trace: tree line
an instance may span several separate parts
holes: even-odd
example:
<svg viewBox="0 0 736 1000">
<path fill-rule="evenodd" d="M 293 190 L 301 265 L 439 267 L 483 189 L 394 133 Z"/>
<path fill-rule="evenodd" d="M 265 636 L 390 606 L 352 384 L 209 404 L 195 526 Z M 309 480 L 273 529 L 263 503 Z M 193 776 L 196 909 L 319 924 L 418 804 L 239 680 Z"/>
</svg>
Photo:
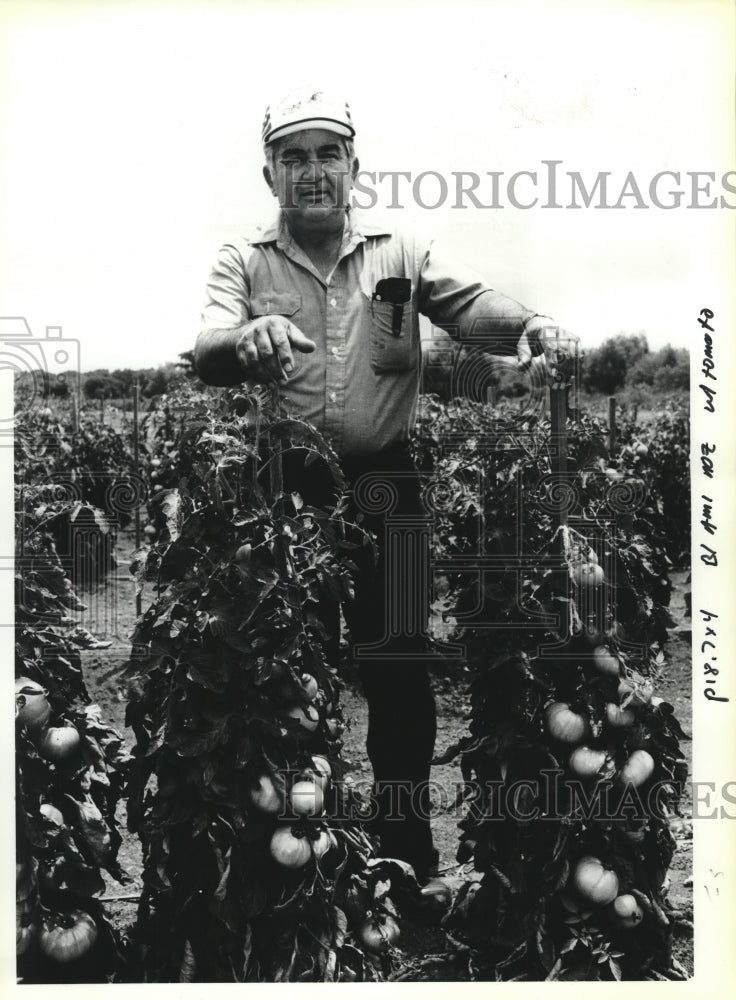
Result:
<svg viewBox="0 0 736 1000">
<path fill-rule="evenodd" d="M 584 353 L 582 364 L 582 388 L 592 393 L 599 392 L 610 395 L 626 387 L 649 387 L 656 391 L 667 391 L 688 390 L 690 367 L 688 349 L 675 349 L 669 344 L 654 352 L 650 351 L 645 333 L 634 334 L 620 333 L 607 339 L 603 344 Z"/>
<path fill-rule="evenodd" d="M 651 352 L 644 331 L 635 334 L 619 333 L 610 337 L 597 347 L 582 349 L 579 369 L 580 387 L 588 393 L 611 395 L 629 388 L 647 389 L 656 392 L 688 391 L 689 387 L 689 353 L 687 349 L 676 349 L 669 345 Z M 446 401 L 453 393 L 452 366 L 458 364 L 458 355 L 465 350 L 440 331 L 434 330 L 432 339 L 423 343 L 425 362 L 422 381 L 423 391 L 437 394 Z M 488 371 L 478 380 L 487 386 L 492 387 L 497 398 L 511 398 L 525 395 L 528 391 L 528 381 L 511 363 L 498 364 L 498 359 L 488 358 Z M 478 357 L 473 357 L 472 368 L 477 371 Z"/>
<path fill-rule="evenodd" d="M 619 333 L 610 337 L 597 347 L 582 350 L 580 367 L 580 387 L 590 393 L 614 394 L 625 388 L 642 388 L 660 392 L 687 391 L 689 387 L 689 353 L 687 349 L 676 349 L 669 344 L 656 351 L 651 351 L 644 331 L 635 334 Z M 41 380 L 44 397 L 63 397 L 68 395 L 72 385 L 80 378 L 86 399 L 123 399 L 131 395 L 137 381 L 142 397 L 151 398 L 167 392 L 171 383 L 185 377 L 196 377 L 191 349 L 178 355 L 179 361 L 148 369 L 99 369 L 81 375 L 68 371 L 62 379 L 44 372 L 25 373 L 16 377 L 21 382 L 31 376 Z M 423 344 L 425 359 L 422 389 L 448 399 L 451 394 L 453 364 L 461 348 L 438 330 L 432 339 Z M 488 384 L 493 386 L 499 398 L 524 395 L 529 390 L 526 380 L 511 368 L 505 369 L 489 361 Z"/>
<path fill-rule="evenodd" d="M 193 351 L 180 353 L 178 362 L 168 363 L 155 368 L 137 369 L 98 369 L 85 373 L 80 373 L 70 370 L 60 376 L 41 371 L 23 372 L 16 375 L 16 389 L 31 384 L 40 390 L 44 398 L 66 398 L 80 383 L 83 394 L 88 400 L 111 399 L 122 399 L 132 396 L 135 384 L 144 398 L 151 398 L 166 393 L 172 383 L 182 378 L 194 376 Z"/>
</svg>

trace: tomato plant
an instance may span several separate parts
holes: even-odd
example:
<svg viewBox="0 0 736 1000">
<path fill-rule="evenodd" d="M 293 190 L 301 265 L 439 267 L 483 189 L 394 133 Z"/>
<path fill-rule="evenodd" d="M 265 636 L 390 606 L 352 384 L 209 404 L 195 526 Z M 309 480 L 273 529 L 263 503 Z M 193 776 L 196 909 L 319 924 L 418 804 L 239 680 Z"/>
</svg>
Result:
<svg viewBox="0 0 736 1000">
<path fill-rule="evenodd" d="M 31 410 L 18 418 L 15 431 L 15 472 L 17 481 L 36 487 L 47 484 L 49 496 L 66 499 L 65 519 L 57 518 L 56 522 L 47 524 L 47 530 L 54 532 L 57 549 L 69 544 L 69 534 L 79 517 L 87 522 L 78 526 L 76 545 L 85 544 L 85 551 L 77 554 L 77 562 L 84 565 L 87 579 L 98 577 L 115 565 L 112 556 L 116 530 L 129 524 L 136 505 L 144 500 L 142 480 L 135 475 L 132 441 L 109 425 L 84 415 L 75 426 L 59 412 L 49 419 L 38 420 Z"/>
<path fill-rule="evenodd" d="M 283 413 L 268 393 L 238 391 L 190 395 L 186 422 L 171 432 L 178 461 L 167 467 L 171 487 L 160 489 L 149 508 L 157 539 L 136 554 L 133 567 L 140 583 L 153 587 L 154 600 L 137 621 L 130 660 L 127 717 L 137 740 L 128 807 L 129 825 L 142 839 L 146 879 L 135 936 L 145 977 L 154 981 L 216 981 L 261 982 L 363 980 L 380 978 L 382 966 L 366 955 L 356 935 L 373 885 L 382 879 L 377 870 L 366 871 L 374 849 L 360 822 L 367 804 L 342 780 L 340 680 L 327 648 L 332 640 L 320 611 L 326 597 L 350 596 L 350 547 L 364 542 L 362 533 L 343 520 L 343 475 L 329 446 L 306 424 Z M 283 460 L 297 448 L 323 464 L 335 487 L 334 505 L 322 508 L 307 504 L 300 495 L 283 492 Z"/>
<path fill-rule="evenodd" d="M 679 742 L 685 735 L 671 711 L 659 716 L 650 699 L 666 659 L 670 560 L 661 536 L 657 497 L 646 492 L 639 467 L 612 468 L 604 428 L 594 419 L 570 413 L 566 463 L 561 463 L 549 421 L 534 412 L 520 417 L 458 399 L 443 408 L 430 398 L 422 405 L 416 453 L 430 480 L 435 503 L 435 544 L 451 638 L 463 642 L 472 677 L 470 734 L 435 760 L 444 763 L 458 756 L 467 786 L 458 862 L 472 862 L 478 876 L 460 888 L 444 926 L 470 949 L 476 977 L 502 979 L 636 979 L 670 972 L 672 927 L 665 914 L 664 882 L 675 846 L 665 814 L 676 809 L 684 774 Z M 644 917 L 635 937 L 610 918 L 606 905 L 619 894 L 641 894 Z M 629 812 L 622 808 L 623 796 L 642 792 Z M 650 801 L 645 792 L 660 783 L 662 800 Z M 591 879 L 591 867 L 588 858 L 600 861 L 599 879 Z"/>
<path fill-rule="evenodd" d="M 64 981 L 63 962 L 74 960 L 76 981 L 105 982 L 123 969 L 123 943 L 105 915 L 98 897 L 105 891 L 102 869 L 123 884 L 131 881 L 115 860 L 121 839 L 115 815 L 123 791 L 129 757 L 120 735 L 106 724 L 98 706 L 92 704 L 84 680 L 80 650 L 74 640 L 74 612 L 82 608 L 56 550 L 49 522 L 65 516 L 72 504 L 65 500 L 45 501 L 47 486 L 32 487 L 24 481 L 16 490 L 16 720 L 16 799 L 18 972 L 24 983 Z M 100 941 L 93 951 L 92 936 Z"/>
<path fill-rule="evenodd" d="M 650 424 L 638 425 L 629 417 L 620 421 L 620 453 L 618 459 L 619 466 L 629 476 L 640 476 L 647 486 L 644 513 L 649 523 L 651 536 L 662 548 L 671 562 L 680 569 L 688 566 L 690 558 L 690 525 L 691 513 L 690 496 L 690 427 L 689 404 L 687 398 L 680 401 L 672 398 L 658 408 L 656 418 Z"/>
</svg>

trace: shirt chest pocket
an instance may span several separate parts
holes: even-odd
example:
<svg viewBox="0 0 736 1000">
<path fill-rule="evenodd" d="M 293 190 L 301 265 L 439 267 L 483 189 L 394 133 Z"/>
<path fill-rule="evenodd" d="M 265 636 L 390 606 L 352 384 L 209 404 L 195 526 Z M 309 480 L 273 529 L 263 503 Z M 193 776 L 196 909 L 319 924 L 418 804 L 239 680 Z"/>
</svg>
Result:
<svg viewBox="0 0 736 1000">
<path fill-rule="evenodd" d="M 301 297 L 300 293 L 290 292 L 264 291 L 251 296 L 250 303 L 251 318 L 255 319 L 267 316 L 281 316 L 293 322 L 295 326 L 299 326 L 298 318 L 294 318 L 301 308 Z M 301 368 L 303 355 L 301 351 L 293 348 L 292 353 L 294 364 L 294 374 Z"/>
<path fill-rule="evenodd" d="M 390 301 L 375 290 L 368 303 L 371 332 L 371 365 L 376 374 L 414 370 L 417 364 L 417 336 L 414 319 L 409 279 L 389 279 L 395 281 L 405 283 L 392 298 L 397 299 L 405 298 L 405 301 Z"/>
</svg>

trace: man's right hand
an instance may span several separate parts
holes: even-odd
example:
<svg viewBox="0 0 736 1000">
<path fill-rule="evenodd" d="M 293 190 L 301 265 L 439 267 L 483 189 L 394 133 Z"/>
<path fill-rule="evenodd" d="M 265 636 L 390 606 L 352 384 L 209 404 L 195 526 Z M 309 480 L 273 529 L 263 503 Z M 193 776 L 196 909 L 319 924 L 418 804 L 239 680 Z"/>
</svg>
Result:
<svg viewBox="0 0 736 1000">
<path fill-rule="evenodd" d="M 310 353 L 315 350 L 316 344 L 302 333 L 296 326 L 283 316 L 269 315 L 256 318 L 245 326 L 236 343 L 236 354 L 243 371 L 248 375 L 254 377 L 265 372 L 278 382 L 286 382 L 294 366 L 293 359 L 293 348 L 303 353 Z"/>
</svg>

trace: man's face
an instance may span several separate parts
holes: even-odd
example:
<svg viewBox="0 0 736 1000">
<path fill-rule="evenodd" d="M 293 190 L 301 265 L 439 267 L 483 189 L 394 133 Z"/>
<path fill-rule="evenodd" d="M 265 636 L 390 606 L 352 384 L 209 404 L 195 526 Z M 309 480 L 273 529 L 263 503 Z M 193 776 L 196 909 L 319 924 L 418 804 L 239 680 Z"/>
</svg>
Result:
<svg viewBox="0 0 736 1000">
<path fill-rule="evenodd" d="M 349 155 L 345 141 L 334 133 L 319 128 L 294 133 L 274 143 L 272 165 L 264 167 L 264 175 L 272 192 L 277 198 L 281 207 L 291 219 L 308 228 L 323 229 L 331 223 L 341 222 L 348 204 L 354 176 L 357 170 L 357 159 Z"/>
</svg>

